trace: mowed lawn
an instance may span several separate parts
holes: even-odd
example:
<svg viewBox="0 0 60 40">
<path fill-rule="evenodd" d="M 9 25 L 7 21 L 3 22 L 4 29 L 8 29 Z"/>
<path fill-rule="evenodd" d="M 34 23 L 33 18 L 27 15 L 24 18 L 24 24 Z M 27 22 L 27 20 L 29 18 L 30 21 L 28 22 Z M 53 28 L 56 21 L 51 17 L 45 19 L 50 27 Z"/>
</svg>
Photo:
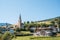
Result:
<svg viewBox="0 0 60 40">
<path fill-rule="evenodd" d="M 11 40 L 60 40 L 60 37 L 40 37 L 28 36 L 21 36 L 19 37 L 14 38 Z"/>
</svg>

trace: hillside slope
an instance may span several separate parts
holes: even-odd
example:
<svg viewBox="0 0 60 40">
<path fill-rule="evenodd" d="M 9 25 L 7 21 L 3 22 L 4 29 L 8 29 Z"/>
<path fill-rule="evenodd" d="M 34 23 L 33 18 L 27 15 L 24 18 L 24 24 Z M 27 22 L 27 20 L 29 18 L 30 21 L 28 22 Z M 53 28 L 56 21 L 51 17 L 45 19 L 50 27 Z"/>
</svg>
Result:
<svg viewBox="0 0 60 40">
<path fill-rule="evenodd" d="M 49 23 L 55 19 L 59 19 L 60 21 L 60 16 L 58 17 L 52 18 L 44 20 L 39 21 L 35 21 L 40 24 L 41 23 L 51 24 Z"/>
</svg>

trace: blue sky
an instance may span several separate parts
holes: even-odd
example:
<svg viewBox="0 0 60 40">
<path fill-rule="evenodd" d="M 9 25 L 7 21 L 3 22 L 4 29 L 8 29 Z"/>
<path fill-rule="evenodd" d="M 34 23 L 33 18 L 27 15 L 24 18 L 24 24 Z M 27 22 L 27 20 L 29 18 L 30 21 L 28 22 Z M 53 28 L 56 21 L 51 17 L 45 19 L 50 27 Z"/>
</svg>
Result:
<svg viewBox="0 0 60 40">
<path fill-rule="evenodd" d="M 0 23 L 5 23 L 5 22 L 14 24 L 15 23 L 18 21 L 19 14 L 21 14 L 22 19 L 23 23 L 25 21 L 38 21 L 46 19 L 53 18 L 59 16 L 60 16 L 60 0 L 0 0 Z"/>
</svg>

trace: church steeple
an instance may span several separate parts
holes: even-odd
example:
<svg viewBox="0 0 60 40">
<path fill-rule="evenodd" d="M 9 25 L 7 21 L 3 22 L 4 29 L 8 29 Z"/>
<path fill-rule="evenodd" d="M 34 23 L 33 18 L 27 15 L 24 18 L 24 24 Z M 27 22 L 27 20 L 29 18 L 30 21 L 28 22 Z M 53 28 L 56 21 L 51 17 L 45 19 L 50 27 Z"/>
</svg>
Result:
<svg viewBox="0 0 60 40">
<path fill-rule="evenodd" d="M 20 13 L 18 23 L 18 27 L 21 28 L 22 26 L 21 14 Z"/>
</svg>

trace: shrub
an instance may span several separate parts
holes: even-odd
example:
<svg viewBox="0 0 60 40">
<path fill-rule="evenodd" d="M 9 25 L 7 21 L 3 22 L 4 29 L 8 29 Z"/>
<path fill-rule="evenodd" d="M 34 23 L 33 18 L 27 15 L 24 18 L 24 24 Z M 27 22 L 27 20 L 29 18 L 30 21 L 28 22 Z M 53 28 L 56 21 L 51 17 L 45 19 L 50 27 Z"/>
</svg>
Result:
<svg viewBox="0 0 60 40">
<path fill-rule="evenodd" d="M 12 38 L 12 34 L 9 32 L 7 31 L 3 34 L 2 39 L 3 40 L 11 40 Z"/>
<path fill-rule="evenodd" d="M 21 32 L 19 31 L 22 29 L 18 28 L 16 30 L 17 32 Z"/>
<path fill-rule="evenodd" d="M 2 40 L 2 34 L 0 34 L 0 40 Z"/>
</svg>

